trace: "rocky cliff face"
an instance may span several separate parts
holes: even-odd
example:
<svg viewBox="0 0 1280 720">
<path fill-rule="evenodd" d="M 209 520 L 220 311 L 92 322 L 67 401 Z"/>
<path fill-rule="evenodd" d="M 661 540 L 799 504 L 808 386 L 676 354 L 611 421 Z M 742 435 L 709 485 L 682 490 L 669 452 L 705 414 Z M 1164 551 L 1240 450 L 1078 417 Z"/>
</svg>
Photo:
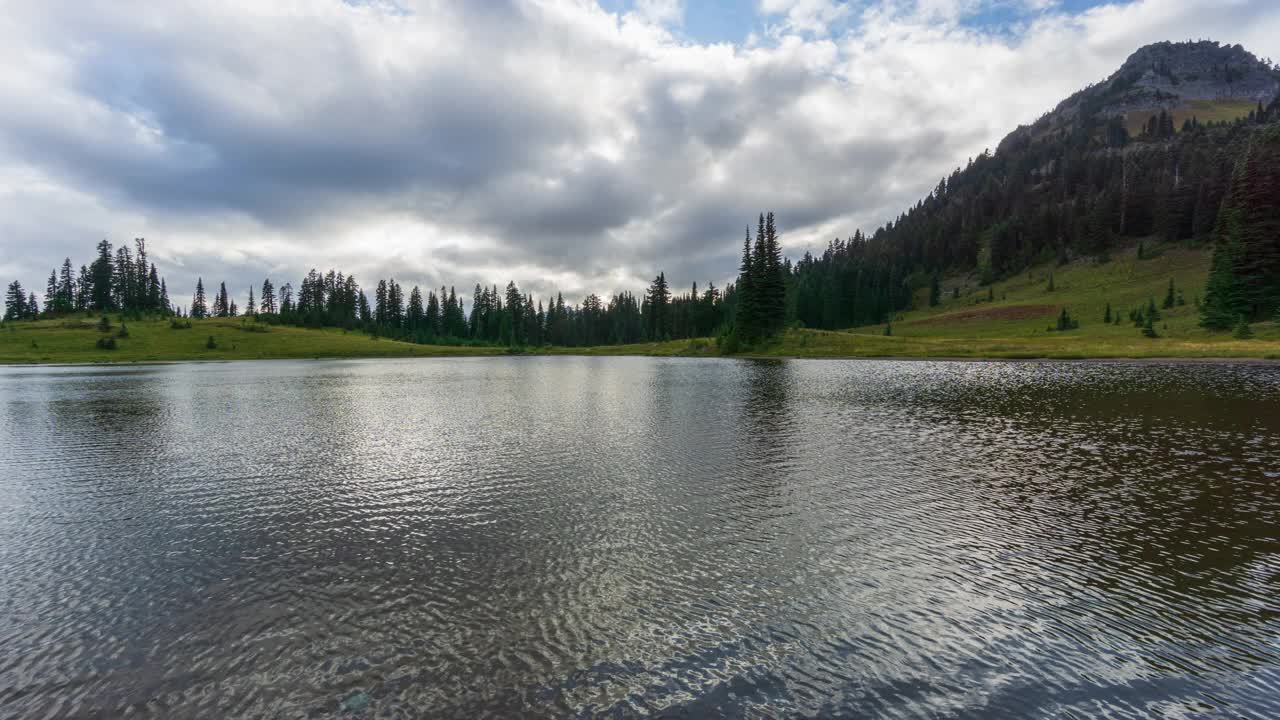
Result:
<svg viewBox="0 0 1280 720">
<path fill-rule="evenodd" d="M 1094 90 L 1104 96 L 1099 112 L 1105 115 L 1114 115 L 1135 110 L 1171 109 L 1192 101 L 1215 101 L 1232 100 L 1268 104 L 1280 93 L 1280 73 L 1238 45 L 1226 46 L 1209 41 L 1179 43 L 1163 42 L 1146 46 L 1133 53 L 1120 69 Z"/>
<path fill-rule="evenodd" d="M 1226 46 L 1213 41 L 1164 42 L 1148 45 L 1135 51 L 1118 70 L 1102 82 L 1075 93 L 1030 126 L 1022 126 L 1002 140 L 998 149 L 1005 149 L 1042 139 L 1065 136 L 1082 127 L 1089 127 L 1096 133 L 1111 118 L 1145 120 L 1162 109 L 1169 111 L 1177 129 L 1185 118 L 1197 117 L 1202 121 L 1230 121 L 1246 115 L 1259 103 L 1266 107 L 1280 96 L 1280 69 L 1262 61 L 1239 45 Z"/>
</svg>

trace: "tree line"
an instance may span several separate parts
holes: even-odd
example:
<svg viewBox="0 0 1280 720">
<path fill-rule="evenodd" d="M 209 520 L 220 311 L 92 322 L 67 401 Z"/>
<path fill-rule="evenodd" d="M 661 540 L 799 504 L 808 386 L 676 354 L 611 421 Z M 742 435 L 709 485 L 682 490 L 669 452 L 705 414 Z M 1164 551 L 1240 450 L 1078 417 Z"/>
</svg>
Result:
<svg viewBox="0 0 1280 720">
<path fill-rule="evenodd" d="M 90 265 L 81 265 L 77 274 L 69 257 L 65 259 L 60 269 L 52 270 L 48 279 L 42 312 L 34 292 L 27 292 L 16 279 L 7 286 L 4 320 L 34 319 L 41 317 L 52 317 L 81 312 L 97 313 L 118 312 L 133 316 L 144 314 L 169 315 L 173 313 L 165 279 L 159 276 L 156 265 L 148 260 L 145 239 L 134 239 L 134 250 L 123 244 L 113 252 L 112 244 L 105 239 L 97 244 L 97 255 Z"/>
<path fill-rule="evenodd" d="M 350 274 L 334 269 L 323 274 L 313 268 L 296 286 L 288 282 L 277 286 L 270 277 L 250 287 L 240 306 L 223 281 L 208 287 L 198 276 L 188 308 L 171 303 L 167 283 L 147 257 L 145 239 L 114 250 L 106 239 L 97 244 L 97 258 L 75 274 L 69 257 L 50 277 L 43 310 L 35 297 L 14 280 L 6 296 L 5 321 L 58 317 L 72 314 L 209 318 L 249 317 L 258 323 L 340 328 L 415 343 L 526 346 L 587 346 L 708 337 L 733 334 L 735 317 L 739 318 L 741 339 L 754 342 L 783 328 L 788 265 L 783 262 L 772 213 L 761 214 L 754 252 L 749 230 L 739 293 L 731 282 L 723 291 L 710 282 L 700 290 L 697 282 L 686 292 L 673 291 L 661 271 L 641 295 L 621 290 L 607 300 L 590 293 L 576 305 L 566 302 L 561 293 L 543 301 L 510 282 L 505 287 L 476 285 L 467 303 L 451 285 L 437 288 L 405 287 L 394 278 L 379 279 L 369 292 Z M 735 312 L 737 298 L 745 298 L 746 310 Z"/>
</svg>

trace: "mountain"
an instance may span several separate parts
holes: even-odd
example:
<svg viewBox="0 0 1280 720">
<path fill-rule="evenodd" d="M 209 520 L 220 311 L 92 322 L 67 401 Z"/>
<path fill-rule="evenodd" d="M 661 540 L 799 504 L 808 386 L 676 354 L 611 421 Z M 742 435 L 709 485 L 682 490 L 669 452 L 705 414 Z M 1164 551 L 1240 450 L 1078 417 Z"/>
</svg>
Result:
<svg viewBox="0 0 1280 720">
<path fill-rule="evenodd" d="M 942 275 L 972 274 L 985 286 L 1039 263 L 1106 262 L 1111 253 L 1145 238 L 1211 247 L 1225 242 L 1224 209 L 1234 209 L 1242 197 L 1263 198 L 1280 164 L 1268 161 L 1280 140 L 1280 71 L 1239 47 L 1209 42 L 1163 43 L 1141 47 L 1108 79 L 1077 92 L 1029 126 L 1019 127 L 1000 142 L 995 153 L 984 153 L 940 181 L 933 192 L 876 232 L 833 241 L 822 255 L 807 254 L 795 265 L 793 317 L 809 327 L 832 329 L 879 323 L 916 301 L 917 292 Z M 1274 271 L 1274 281 L 1250 282 L 1252 303 L 1231 308 L 1259 316 L 1269 312 L 1272 293 L 1280 296 L 1280 255 L 1269 265 L 1270 250 L 1255 247 L 1239 271 L 1255 275 Z M 1248 222 L 1269 223 L 1266 209 L 1256 208 Z M 1280 236 L 1267 230 L 1245 234 L 1255 238 Z M 1248 164 L 1251 180 L 1240 176 Z"/>
<path fill-rule="evenodd" d="M 1132 54 L 1121 67 L 1104 81 L 1073 94 L 1029 128 L 1020 128 L 1009 137 L 1029 133 L 1039 136 L 1052 131 L 1062 133 L 1088 121 L 1120 119 L 1130 134 L 1139 134 L 1152 117 L 1162 110 L 1172 117 L 1176 128 L 1193 117 L 1200 122 L 1229 122 L 1245 117 L 1260 105 L 1265 106 L 1280 96 L 1280 69 L 1259 59 L 1239 45 L 1226 46 L 1212 41 L 1181 42 L 1162 42 L 1144 46 Z"/>
</svg>

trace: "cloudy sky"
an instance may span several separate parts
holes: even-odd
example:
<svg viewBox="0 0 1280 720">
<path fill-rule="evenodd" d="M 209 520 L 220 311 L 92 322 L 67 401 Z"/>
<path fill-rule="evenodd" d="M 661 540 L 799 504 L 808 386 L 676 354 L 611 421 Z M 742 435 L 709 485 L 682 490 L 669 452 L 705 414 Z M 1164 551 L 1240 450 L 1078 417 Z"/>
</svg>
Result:
<svg viewBox="0 0 1280 720">
<path fill-rule="evenodd" d="M 103 236 L 117 243 L 144 236 L 179 302 L 186 302 L 198 274 L 242 294 L 265 276 L 294 282 L 311 267 L 351 271 L 368 287 L 380 276 L 425 286 L 516 283 L 540 295 L 559 290 L 575 302 L 584 293 L 640 288 L 661 268 L 678 287 L 732 275 L 744 227 L 759 210 L 775 210 L 789 255 L 882 224 L 933 187 L 940 177 L 1075 90 L 1110 75 L 1134 49 L 1150 41 L 1206 38 L 1243 45 L 1260 56 L 1280 58 L 1280 4 L 1271 0 L 866 0 L 218 0 L 6 0 L 0 24 L 0 242 L 0 276 L 42 291 L 49 270 L 69 254 L 78 268 Z"/>
</svg>

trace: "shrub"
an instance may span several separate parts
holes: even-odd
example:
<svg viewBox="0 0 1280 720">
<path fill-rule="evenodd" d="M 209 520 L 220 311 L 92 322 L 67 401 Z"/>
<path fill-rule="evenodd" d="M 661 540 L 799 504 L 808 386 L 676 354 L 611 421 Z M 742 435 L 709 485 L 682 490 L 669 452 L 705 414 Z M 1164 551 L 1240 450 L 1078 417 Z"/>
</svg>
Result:
<svg viewBox="0 0 1280 720">
<path fill-rule="evenodd" d="M 170 318 L 170 329 L 178 330 L 179 329 L 190 329 L 192 326 L 190 319 Z"/>
<path fill-rule="evenodd" d="M 1078 321 L 1070 316 L 1065 306 L 1061 310 L 1056 322 L 1056 327 L 1049 328 L 1050 331 L 1065 331 L 1078 329 L 1079 325 Z"/>
<path fill-rule="evenodd" d="M 218 347 L 215 338 L 211 335 L 207 338 L 206 346 L 205 344 L 206 349 L 215 349 Z"/>
<path fill-rule="evenodd" d="M 103 314 L 97 324 L 98 331 L 104 333 L 109 333 L 111 330 L 111 324 L 107 315 Z"/>
<path fill-rule="evenodd" d="M 129 332 L 127 326 L 123 323 L 122 323 L 118 332 L 117 333 L 118 337 L 123 338 L 129 337 Z"/>
<path fill-rule="evenodd" d="M 110 336 L 100 337 L 96 342 L 97 348 L 107 350 L 115 350 L 117 346 L 115 338 Z"/>
<path fill-rule="evenodd" d="M 735 354 L 740 351 L 740 340 L 736 332 L 732 331 L 728 331 L 718 336 L 716 340 L 716 344 L 718 351 L 722 354 L 730 355 Z"/>
<path fill-rule="evenodd" d="M 1254 336 L 1250 326 L 1245 316 L 1241 314 L 1233 331 L 1233 338 L 1243 340 L 1252 339 Z"/>
</svg>

